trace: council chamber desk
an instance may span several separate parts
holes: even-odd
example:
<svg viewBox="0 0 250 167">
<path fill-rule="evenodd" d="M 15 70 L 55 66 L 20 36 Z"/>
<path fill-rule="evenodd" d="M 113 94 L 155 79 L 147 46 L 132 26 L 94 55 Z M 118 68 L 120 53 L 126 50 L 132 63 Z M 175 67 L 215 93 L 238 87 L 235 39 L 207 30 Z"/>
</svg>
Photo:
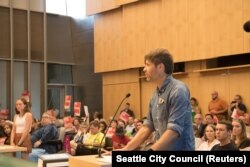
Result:
<svg viewBox="0 0 250 167">
<path fill-rule="evenodd" d="M 80 166 L 93 167 L 111 167 L 112 165 L 111 160 L 111 156 L 104 156 L 104 158 L 97 158 L 97 155 L 88 155 L 86 156 L 73 156 L 69 158 L 69 167 L 76 167 Z"/>
<path fill-rule="evenodd" d="M 7 145 L 0 145 L 0 153 L 5 153 L 16 152 L 27 151 L 27 148 L 26 147 L 22 147 Z"/>
</svg>

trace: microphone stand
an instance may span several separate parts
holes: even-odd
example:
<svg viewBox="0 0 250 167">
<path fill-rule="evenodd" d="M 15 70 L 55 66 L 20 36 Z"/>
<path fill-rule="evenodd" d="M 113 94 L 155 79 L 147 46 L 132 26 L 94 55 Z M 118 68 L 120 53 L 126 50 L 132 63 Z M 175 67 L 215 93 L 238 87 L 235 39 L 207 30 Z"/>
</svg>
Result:
<svg viewBox="0 0 250 167">
<path fill-rule="evenodd" d="M 116 116 L 122 104 L 126 98 L 130 97 L 130 93 L 128 93 L 125 98 L 123 98 L 118 107 L 109 124 L 106 129 L 106 130 L 102 139 L 99 147 L 98 148 L 98 154 L 97 158 L 103 158 L 103 156 L 101 154 L 102 143 L 104 139 L 106 136 L 107 132 L 110 127 L 112 122 Z"/>
</svg>

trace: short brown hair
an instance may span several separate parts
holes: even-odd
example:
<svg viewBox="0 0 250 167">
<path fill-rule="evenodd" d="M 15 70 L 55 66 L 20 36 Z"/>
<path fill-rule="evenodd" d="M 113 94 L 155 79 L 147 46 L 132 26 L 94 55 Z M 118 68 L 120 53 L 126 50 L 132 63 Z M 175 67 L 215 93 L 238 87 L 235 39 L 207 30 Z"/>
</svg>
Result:
<svg viewBox="0 0 250 167">
<path fill-rule="evenodd" d="M 158 64 L 163 63 L 165 67 L 165 73 L 167 74 L 171 74 L 173 73 L 174 65 L 173 59 L 172 55 L 168 52 L 168 50 L 162 48 L 158 48 L 158 49 L 153 50 L 147 54 L 145 56 L 144 61 L 145 63 L 147 59 L 148 60 L 151 62 L 155 65 L 160 65 Z"/>
</svg>

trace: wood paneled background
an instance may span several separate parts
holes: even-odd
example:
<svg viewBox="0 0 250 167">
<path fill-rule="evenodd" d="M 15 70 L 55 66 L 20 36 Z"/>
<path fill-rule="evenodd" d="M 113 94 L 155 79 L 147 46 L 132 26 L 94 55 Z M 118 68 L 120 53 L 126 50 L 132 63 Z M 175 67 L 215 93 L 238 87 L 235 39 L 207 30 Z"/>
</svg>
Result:
<svg viewBox="0 0 250 167">
<path fill-rule="evenodd" d="M 206 60 L 213 58 L 250 52 L 250 33 L 244 32 L 242 27 L 245 22 L 250 19 L 250 0 L 166 0 L 154 0 L 124 1 L 120 0 L 106 1 L 99 1 L 87 0 L 87 10 L 89 15 L 95 14 L 94 31 L 95 72 L 99 73 L 103 73 L 103 110 L 105 118 L 110 116 L 121 99 L 130 91 L 131 96 L 128 100 L 131 104 L 131 108 L 135 110 L 137 117 L 145 116 L 147 112 L 149 98 L 155 88 L 152 84 L 140 79 L 140 69 L 144 64 L 143 60 L 146 53 L 155 48 L 162 47 L 166 48 L 173 54 L 175 62 L 185 62 L 185 74 L 173 75 L 184 82 L 189 86 L 191 94 L 199 100 L 203 113 L 207 113 L 207 105 L 211 98 L 211 92 L 216 89 L 219 93 L 219 96 L 229 102 L 232 100 L 235 94 L 241 94 L 249 109 L 250 106 L 250 89 L 248 85 L 250 78 L 250 68 L 226 69 L 203 72 L 196 71 L 206 69 Z"/>
</svg>

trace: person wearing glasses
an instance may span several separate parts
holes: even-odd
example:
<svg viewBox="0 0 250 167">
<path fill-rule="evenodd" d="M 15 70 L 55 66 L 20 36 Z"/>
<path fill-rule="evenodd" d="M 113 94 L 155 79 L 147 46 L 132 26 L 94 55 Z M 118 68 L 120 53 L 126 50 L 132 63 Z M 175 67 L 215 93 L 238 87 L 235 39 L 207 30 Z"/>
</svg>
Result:
<svg viewBox="0 0 250 167">
<path fill-rule="evenodd" d="M 30 139 L 32 143 L 33 149 L 32 147 L 32 151 L 29 155 L 29 160 L 31 160 L 33 162 L 38 162 L 38 159 L 40 155 L 47 154 L 56 153 L 57 150 L 56 145 L 51 144 L 47 143 L 51 140 L 54 140 L 58 138 L 58 134 L 57 127 L 52 122 L 52 118 L 49 114 L 45 112 L 42 116 L 41 124 L 42 126 L 32 133 Z"/>
</svg>

